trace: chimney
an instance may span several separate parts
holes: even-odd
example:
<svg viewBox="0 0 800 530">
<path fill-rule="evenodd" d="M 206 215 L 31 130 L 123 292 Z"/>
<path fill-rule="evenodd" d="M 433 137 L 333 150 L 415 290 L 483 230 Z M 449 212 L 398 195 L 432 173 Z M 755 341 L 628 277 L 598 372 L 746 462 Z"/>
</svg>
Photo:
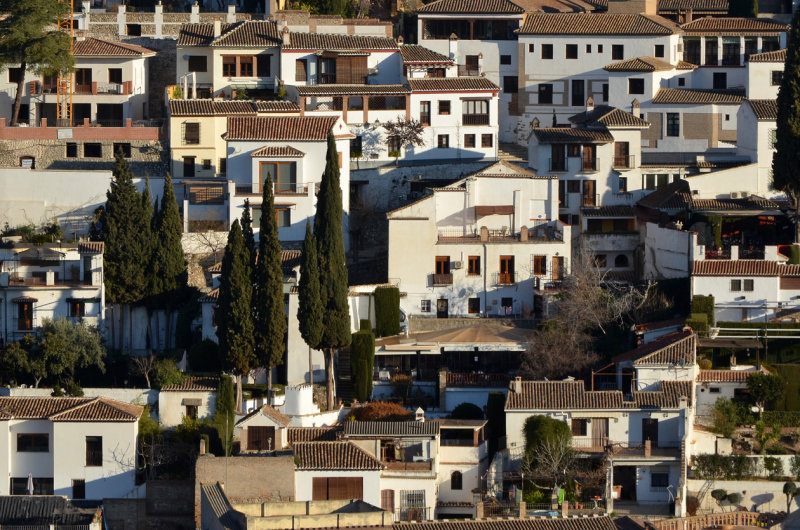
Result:
<svg viewBox="0 0 800 530">
<path fill-rule="evenodd" d="M 594 100 L 591 96 L 587 98 L 586 103 L 586 111 L 589 112 L 593 110 L 594 110 Z"/>
<path fill-rule="evenodd" d="M 404 39 L 402 35 L 401 35 L 396 38 L 398 39 L 396 39 L 399 45 L 403 45 L 404 43 Z"/>
<path fill-rule="evenodd" d="M 514 378 L 513 386 L 513 392 L 516 393 L 521 394 L 522 390 L 522 378 L 518 376 Z"/>
<path fill-rule="evenodd" d="M 689 7 L 686 12 L 685 19 L 685 23 L 688 23 L 693 21 L 693 11 L 691 7 Z"/>
<path fill-rule="evenodd" d="M 282 34 L 282 44 L 285 46 L 289 46 L 291 42 L 290 36 L 290 32 L 289 28 L 285 26 L 283 29 Z"/>
<path fill-rule="evenodd" d="M 424 411 L 421 407 L 417 407 L 419 408 L 415 411 L 415 421 L 420 422 L 424 423 L 425 421 L 425 415 Z"/>
<path fill-rule="evenodd" d="M 539 127 L 540 126 L 540 122 L 538 118 L 534 118 L 532 124 L 532 126 L 534 129 Z"/>
<path fill-rule="evenodd" d="M 637 98 L 632 101 L 631 108 L 631 113 L 635 115 L 637 117 L 639 117 L 640 111 L 640 103 Z"/>
<path fill-rule="evenodd" d="M 221 22 L 219 18 L 215 18 L 213 24 L 213 35 L 215 39 L 221 35 Z"/>
</svg>

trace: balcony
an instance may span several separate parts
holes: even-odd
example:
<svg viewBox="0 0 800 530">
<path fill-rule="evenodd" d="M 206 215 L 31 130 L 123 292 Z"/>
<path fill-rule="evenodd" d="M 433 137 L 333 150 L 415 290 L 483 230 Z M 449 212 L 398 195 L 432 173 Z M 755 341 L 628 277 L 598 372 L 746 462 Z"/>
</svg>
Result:
<svg viewBox="0 0 800 530">
<path fill-rule="evenodd" d="M 387 470 L 396 471 L 432 471 L 432 460 L 428 460 L 426 461 L 413 462 L 393 461 L 384 461 Z"/>
<path fill-rule="evenodd" d="M 444 274 L 431 274 L 429 280 L 429 286 L 448 286 L 453 284 L 453 273 L 446 273 Z"/>
<path fill-rule="evenodd" d="M 717 248 L 719 249 L 706 248 L 705 253 L 705 259 L 710 260 L 727 260 L 731 259 L 731 252 L 730 248 Z"/>
<path fill-rule="evenodd" d="M 274 193 L 276 196 L 283 195 L 306 195 L 308 192 L 308 186 L 304 184 L 290 183 L 279 183 L 274 185 Z"/>
<path fill-rule="evenodd" d="M 493 285 L 514 285 L 520 282 L 519 273 L 515 272 L 511 273 L 493 273 Z"/>
<path fill-rule="evenodd" d="M 44 287 L 57 286 L 61 287 L 70 286 L 91 286 L 91 279 L 85 280 L 87 279 L 57 279 L 49 283 L 48 283 L 46 279 L 41 277 L 23 277 L 12 273 L 9 277 L 9 287 Z"/>
<path fill-rule="evenodd" d="M 599 170 L 599 161 L 598 157 L 595 157 L 591 159 L 581 159 L 581 170 L 585 172 L 594 172 Z"/>
<path fill-rule="evenodd" d="M 458 76 L 461 77 L 466 76 L 470 76 L 474 77 L 476 76 L 480 76 L 480 70 L 477 66 L 463 65 L 458 65 Z"/>
<path fill-rule="evenodd" d="M 614 163 L 613 165 L 614 169 L 631 169 L 635 168 L 635 155 L 623 155 L 619 156 L 614 156 Z"/>
<path fill-rule="evenodd" d="M 550 158 L 548 161 L 548 167 L 550 172 L 567 172 L 567 164 L 566 159 L 554 159 Z"/>
<path fill-rule="evenodd" d="M 489 114 L 464 114 L 462 117 L 462 124 L 465 126 L 474 126 L 489 125 Z"/>
<path fill-rule="evenodd" d="M 583 194 L 582 197 L 582 206 L 586 206 L 593 207 L 597 205 L 599 200 L 599 194 Z"/>
</svg>

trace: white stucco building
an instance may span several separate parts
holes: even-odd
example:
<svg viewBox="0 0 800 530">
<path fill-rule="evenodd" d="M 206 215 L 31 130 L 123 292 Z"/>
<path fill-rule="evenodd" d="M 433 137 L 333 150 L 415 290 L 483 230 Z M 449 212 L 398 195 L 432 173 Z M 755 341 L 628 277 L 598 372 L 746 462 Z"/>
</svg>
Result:
<svg viewBox="0 0 800 530">
<path fill-rule="evenodd" d="M 160 389 L 158 400 L 158 417 L 160 425 L 165 428 L 174 428 L 181 424 L 185 418 L 200 420 L 212 418 L 216 409 L 217 393 L 219 382 L 217 378 L 187 377 L 180 383 L 165 386 Z"/>
</svg>

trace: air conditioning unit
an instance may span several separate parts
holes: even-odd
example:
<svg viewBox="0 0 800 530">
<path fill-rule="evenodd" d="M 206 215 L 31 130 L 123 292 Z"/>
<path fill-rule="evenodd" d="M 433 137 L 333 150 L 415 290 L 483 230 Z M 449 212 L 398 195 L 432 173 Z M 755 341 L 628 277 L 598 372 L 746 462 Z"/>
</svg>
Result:
<svg viewBox="0 0 800 530">
<path fill-rule="evenodd" d="M 739 193 L 741 198 L 746 198 L 750 195 L 749 192 L 745 191 L 743 191 Z"/>
<path fill-rule="evenodd" d="M 739 193 L 737 192 L 731 192 L 730 195 L 732 199 L 737 199 L 739 197 Z"/>
<path fill-rule="evenodd" d="M 452 261 L 450 267 L 451 270 L 460 269 L 462 268 L 462 261 Z"/>
</svg>

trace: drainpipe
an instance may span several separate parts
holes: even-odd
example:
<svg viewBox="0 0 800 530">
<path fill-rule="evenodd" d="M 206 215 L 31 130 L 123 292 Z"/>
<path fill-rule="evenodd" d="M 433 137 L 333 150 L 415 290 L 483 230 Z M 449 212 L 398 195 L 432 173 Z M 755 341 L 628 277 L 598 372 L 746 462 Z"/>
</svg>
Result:
<svg viewBox="0 0 800 530">
<path fill-rule="evenodd" d="M 489 316 L 488 307 L 487 276 L 488 260 L 486 243 L 483 243 L 483 261 L 482 272 L 483 280 L 484 302 L 484 313 L 487 317 Z"/>
</svg>

